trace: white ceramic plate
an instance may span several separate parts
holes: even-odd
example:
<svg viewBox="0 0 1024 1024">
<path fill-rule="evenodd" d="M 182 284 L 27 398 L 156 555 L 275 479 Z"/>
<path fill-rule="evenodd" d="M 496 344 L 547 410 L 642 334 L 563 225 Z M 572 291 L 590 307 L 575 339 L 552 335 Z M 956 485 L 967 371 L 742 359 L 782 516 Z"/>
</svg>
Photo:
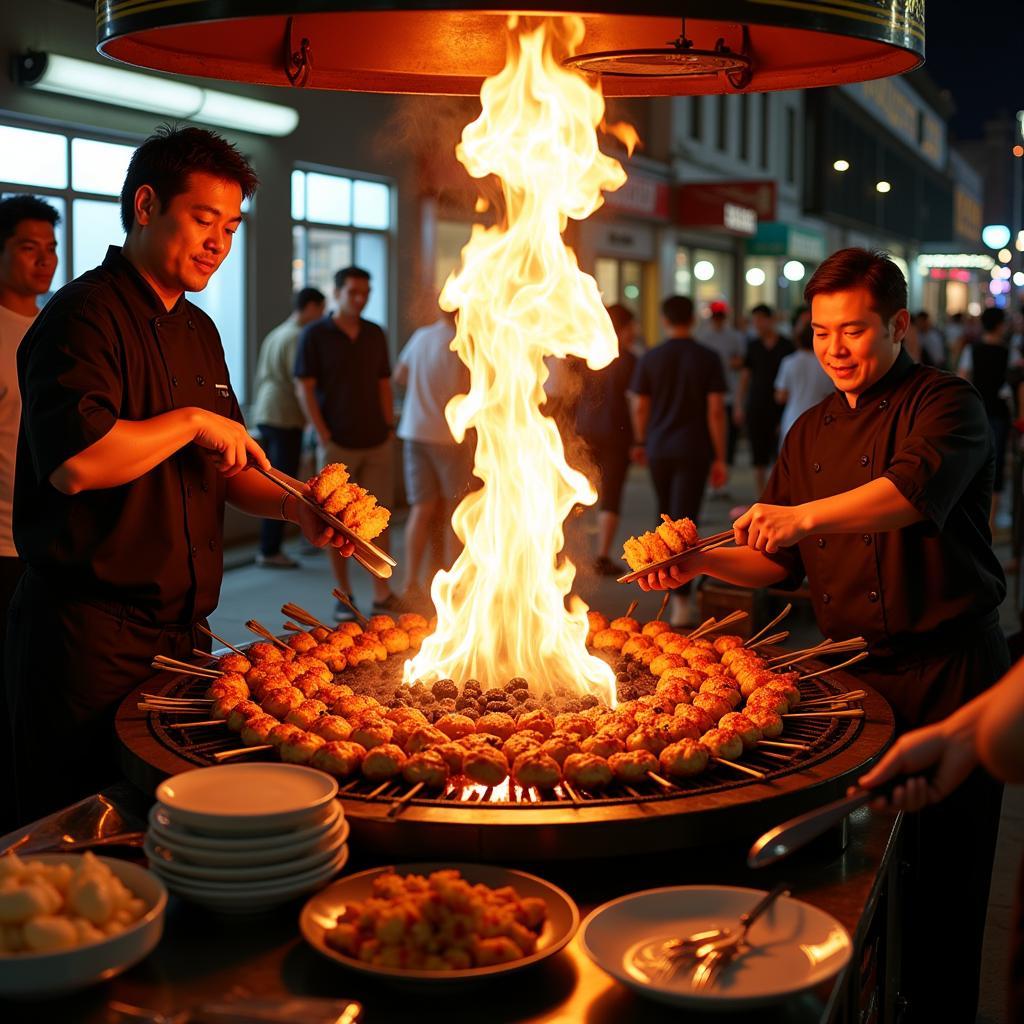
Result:
<svg viewBox="0 0 1024 1024">
<path fill-rule="evenodd" d="M 681 969 L 670 980 L 654 981 L 660 950 L 666 940 L 717 927 L 735 926 L 741 914 L 752 908 L 765 893 L 755 889 L 708 886 L 689 886 L 647 890 L 606 903 L 590 914 L 581 927 L 581 947 L 599 967 L 643 996 L 676 1006 L 704 1010 L 733 1010 L 781 1001 L 830 979 L 848 963 L 852 949 L 851 937 L 837 920 L 810 904 L 788 897 L 781 898 L 751 928 L 747 936 L 752 949 L 724 969 L 710 989 L 697 991 L 692 986 L 693 969 Z"/>
<path fill-rule="evenodd" d="M 106 857 L 98 857 L 130 890 L 144 901 L 149 909 L 140 920 L 115 936 L 60 952 L 0 955 L 0 997 L 28 998 L 68 993 L 111 978 L 143 959 L 156 947 L 162 935 L 168 892 L 155 874 L 131 863 Z M 23 857 L 27 861 L 38 860 L 48 864 L 77 863 L 81 855 L 55 854 L 34 854 Z"/>
<path fill-rule="evenodd" d="M 319 840 L 338 828 L 344 818 L 342 805 L 334 799 L 321 812 L 321 819 L 285 832 L 255 835 L 234 834 L 215 836 L 197 832 L 179 823 L 173 813 L 160 803 L 156 803 L 150 810 L 148 817 L 150 828 L 158 838 L 192 854 L 199 856 L 222 854 L 234 857 L 243 849 L 248 857 L 266 854 L 271 860 Z"/>
<path fill-rule="evenodd" d="M 196 848 L 177 831 L 164 829 L 151 823 L 147 837 L 157 846 L 165 847 L 179 863 L 207 867 L 232 868 L 246 868 L 264 865 L 272 866 L 312 854 L 317 851 L 336 847 L 347 840 L 350 825 L 342 815 L 335 815 L 326 830 L 318 828 L 310 839 L 305 832 L 296 834 L 296 841 L 285 844 L 278 843 L 270 847 L 254 846 L 246 838 L 236 838 L 215 849 Z"/>
<path fill-rule="evenodd" d="M 292 857 L 279 857 L 274 861 L 253 865 L 242 862 L 229 866 L 213 866 L 195 863 L 183 858 L 172 846 L 164 845 L 147 835 L 143 850 L 152 863 L 156 861 L 163 872 L 172 876 L 201 881 L 234 883 L 241 882 L 260 882 L 274 880 L 285 880 L 325 864 L 336 857 L 338 851 L 348 838 L 349 826 L 347 821 L 343 821 L 341 829 L 331 837 L 331 841 Z"/>
<path fill-rule="evenodd" d="M 558 953 L 573 937 L 579 925 L 579 912 L 573 900 L 562 890 L 534 875 L 491 865 L 451 863 L 414 863 L 375 868 L 341 879 L 309 900 L 300 914 L 300 928 L 304 937 L 321 954 L 356 971 L 385 978 L 421 983 L 428 982 L 441 986 L 455 982 L 469 982 L 522 969 Z M 457 869 L 470 884 L 484 884 L 493 888 L 512 885 L 522 898 L 535 897 L 543 899 L 547 906 L 548 917 L 539 938 L 537 951 L 529 957 L 493 966 L 450 971 L 408 970 L 378 967 L 345 955 L 327 945 L 325 935 L 347 903 L 371 897 L 374 879 L 385 872 L 394 871 L 400 874 L 426 874 L 443 869 Z"/>
<path fill-rule="evenodd" d="M 305 880 L 293 880 L 286 886 L 273 887 L 259 886 L 231 889 L 224 886 L 209 886 L 187 883 L 164 877 L 168 889 L 182 899 L 218 912 L 232 914 L 251 914 L 260 913 L 289 902 L 325 886 L 344 866 L 348 859 L 348 845 L 341 848 L 337 856 L 318 874 Z"/>
<path fill-rule="evenodd" d="M 337 780 L 326 773 L 304 766 L 276 763 L 250 763 L 225 765 L 192 770 L 169 778 L 157 787 L 156 798 L 172 812 L 174 820 L 187 827 L 215 835 L 258 834 L 284 831 L 317 821 L 338 791 Z"/>
</svg>

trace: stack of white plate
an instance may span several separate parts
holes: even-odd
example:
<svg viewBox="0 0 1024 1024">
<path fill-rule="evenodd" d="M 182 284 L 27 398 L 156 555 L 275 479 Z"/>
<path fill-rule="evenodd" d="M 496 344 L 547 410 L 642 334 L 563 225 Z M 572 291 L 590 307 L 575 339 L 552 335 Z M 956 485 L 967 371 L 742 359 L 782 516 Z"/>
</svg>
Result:
<svg viewBox="0 0 1024 1024">
<path fill-rule="evenodd" d="M 337 781 L 322 772 L 301 766 L 273 763 L 226 765 L 191 771 L 169 778 L 158 787 L 145 844 L 151 870 L 179 897 L 222 913 L 252 913 L 266 910 L 323 887 L 341 870 L 347 860 L 349 827 L 337 797 Z"/>
</svg>

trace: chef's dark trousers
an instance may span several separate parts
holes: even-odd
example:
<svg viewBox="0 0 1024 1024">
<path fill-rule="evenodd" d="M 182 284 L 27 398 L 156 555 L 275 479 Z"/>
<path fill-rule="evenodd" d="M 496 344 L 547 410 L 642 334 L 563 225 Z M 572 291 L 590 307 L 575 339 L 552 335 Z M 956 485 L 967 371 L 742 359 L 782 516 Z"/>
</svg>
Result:
<svg viewBox="0 0 1024 1024">
<path fill-rule="evenodd" d="M 5 676 L 11 718 L 17 824 L 23 825 L 90 795 L 120 778 L 119 745 L 113 727 L 118 704 L 131 690 L 154 675 L 150 662 L 157 653 L 189 661 L 194 646 L 209 650 L 209 642 L 191 626 L 167 627 L 147 623 L 137 610 L 105 601 L 91 601 L 66 596 L 30 569 L 23 575 L 11 603 L 7 629 Z"/>
<path fill-rule="evenodd" d="M 705 488 L 711 465 L 710 453 L 695 453 L 689 458 L 650 458 L 648 462 L 650 475 L 656 494 L 659 514 L 666 513 L 673 519 L 688 518 L 698 523 Z M 692 584 L 687 583 L 674 590 L 680 594 L 688 594 Z"/>
<path fill-rule="evenodd" d="M 301 457 L 303 430 L 299 428 L 282 428 L 264 424 L 257 424 L 261 443 L 272 466 L 293 477 L 297 475 Z M 279 519 L 264 519 L 261 526 L 261 553 L 266 556 L 274 555 L 280 552 L 286 522 Z"/>
<path fill-rule="evenodd" d="M 13 763 L 11 751 L 10 718 L 3 679 L 3 654 L 8 609 L 15 589 L 25 568 L 23 563 L 18 557 L 0 557 L 0 779 L 10 779 L 13 771 Z M 15 811 L 13 789 L 3 783 L 0 787 L 0 836 L 15 828 Z"/>
<path fill-rule="evenodd" d="M 909 1002 L 905 1024 L 973 1024 L 976 1017 L 984 929 L 1004 787 L 979 768 L 961 787 L 942 802 L 906 819 L 904 856 L 907 866 L 901 990 Z M 872 668 L 856 672 L 858 679 L 880 691 L 895 709 L 899 732 L 939 721 L 997 681 L 1010 667 L 1009 649 L 998 623 L 991 621 L 972 630 L 951 630 L 945 643 L 937 641 L 928 652 L 864 663 Z"/>
</svg>

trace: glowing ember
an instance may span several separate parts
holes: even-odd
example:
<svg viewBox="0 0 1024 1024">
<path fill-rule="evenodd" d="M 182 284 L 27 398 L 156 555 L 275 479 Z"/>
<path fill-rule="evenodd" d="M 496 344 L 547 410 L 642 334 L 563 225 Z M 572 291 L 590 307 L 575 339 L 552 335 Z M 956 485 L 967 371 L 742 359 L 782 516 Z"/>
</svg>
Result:
<svg viewBox="0 0 1024 1024">
<path fill-rule="evenodd" d="M 562 685 L 591 692 L 610 704 L 615 702 L 614 674 L 607 664 L 586 651 L 587 608 L 577 597 L 566 607 L 576 568 L 563 556 L 563 522 L 576 503 L 592 504 L 597 498 L 586 477 L 568 466 L 555 422 L 541 414 L 546 356 L 579 356 L 594 370 L 608 364 L 617 353 L 616 338 L 593 277 L 583 273 L 561 237 L 569 218 L 584 219 L 603 203 L 602 191 L 620 188 L 627 176 L 618 162 L 598 149 L 597 129 L 602 123 L 605 105 L 598 86 L 560 64 L 583 40 L 583 24 L 580 18 L 527 19 L 510 17 L 509 50 L 506 68 L 483 84 L 481 116 L 465 129 L 456 155 L 475 179 L 495 175 L 502 182 L 506 222 L 486 229 L 478 224 L 462 254 L 462 268 L 448 279 L 439 304 L 460 314 L 453 347 L 471 370 L 470 394 L 455 397 L 445 411 L 454 437 L 460 442 L 469 428 L 477 429 L 475 471 L 485 486 L 465 499 L 453 515 L 453 528 L 466 547 L 450 571 L 437 574 L 431 588 L 439 625 L 406 668 L 405 681 L 474 678 L 494 687 L 522 675 L 536 692 Z"/>
</svg>

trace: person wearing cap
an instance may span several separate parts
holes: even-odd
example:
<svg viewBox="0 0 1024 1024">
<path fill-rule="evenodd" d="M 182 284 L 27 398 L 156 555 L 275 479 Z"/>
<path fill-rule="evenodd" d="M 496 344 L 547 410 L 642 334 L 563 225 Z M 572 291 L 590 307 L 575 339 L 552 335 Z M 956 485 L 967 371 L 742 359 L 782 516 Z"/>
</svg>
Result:
<svg viewBox="0 0 1024 1024">
<path fill-rule="evenodd" d="M 723 301 L 715 301 L 709 304 L 709 316 L 694 335 L 698 341 L 718 354 L 724 370 L 726 386 L 725 401 L 727 423 L 726 462 L 729 467 L 733 466 L 740 429 L 733 416 L 733 407 L 746 352 L 746 341 L 743 334 L 729 322 L 729 306 Z M 711 488 L 710 497 L 725 496 L 725 491 Z"/>
<path fill-rule="evenodd" d="M 993 444 L 983 402 L 975 388 L 955 375 L 913 362 L 902 344 L 910 322 L 905 278 L 888 255 L 851 247 L 831 255 L 810 278 L 804 296 L 811 303 L 815 354 L 834 385 L 833 393 L 799 417 L 788 433 L 762 498 L 733 523 L 736 545 L 693 556 L 685 567 L 647 576 L 643 588 L 673 589 L 702 573 L 739 586 L 796 588 L 807 578 L 818 627 L 825 637 L 865 637 L 870 657 L 848 670 L 889 700 L 900 732 L 941 721 L 994 683 L 1010 666 L 1009 650 L 998 620 L 1007 582 L 993 549 L 988 520 L 995 469 Z M 985 916 L 1002 800 L 1002 785 L 983 773 L 976 773 L 946 800 L 905 823 L 902 840 L 911 871 L 907 878 L 909 918 L 904 934 L 904 990 L 909 1001 L 908 1024 L 975 1020 Z"/>
</svg>

